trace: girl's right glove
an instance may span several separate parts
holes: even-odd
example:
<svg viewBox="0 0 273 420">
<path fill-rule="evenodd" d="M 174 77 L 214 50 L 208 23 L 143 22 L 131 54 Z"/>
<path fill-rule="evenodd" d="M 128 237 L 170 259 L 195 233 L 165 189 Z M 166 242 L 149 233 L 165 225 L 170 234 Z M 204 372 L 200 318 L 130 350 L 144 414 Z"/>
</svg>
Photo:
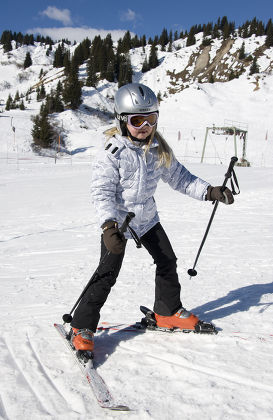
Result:
<svg viewBox="0 0 273 420">
<path fill-rule="evenodd" d="M 123 233 L 120 232 L 118 228 L 118 223 L 114 221 L 106 221 L 108 222 L 104 223 L 102 227 L 103 231 L 103 239 L 105 246 L 107 249 L 109 251 L 113 254 L 120 254 L 124 251 L 126 243 L 126 240 Z"/>
<path fill-rule="evenodd" d="M 226 186 L 223 192 L 221 191 L 222 187 L 221 186 L 217 186 L 215 187 L 209 186 L 207 190 L 206 200 L 211 201 L 217 201 L 215 200 L 222 202 L 226 204 L 232 204 L 234 201 L 233 194 Z"/>
</svg>

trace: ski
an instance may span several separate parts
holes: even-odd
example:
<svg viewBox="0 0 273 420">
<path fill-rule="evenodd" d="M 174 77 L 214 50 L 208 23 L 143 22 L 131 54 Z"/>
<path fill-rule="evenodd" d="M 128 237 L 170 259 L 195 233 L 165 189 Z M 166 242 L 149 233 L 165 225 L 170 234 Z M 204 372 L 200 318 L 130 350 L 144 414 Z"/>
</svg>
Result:
<svg viewBox="0 0 273 420">
<path fill-rule="evenodd" d="M 125 405 L 117 405 L 114 400 L 106 384 L 103 379 L 98 373 L 94 365 L 93 353 L 89 352 L 85 352 L 84 354 L 77 354 L 72 344 L 71 344 L 69 335 L 63 325 L 55 323 L 54 326 L 58 332 L 73 355 L 89 385 L 101 408 L 104 408 L 116 411 L 131 411 L 129 407 Z"/>
<path fill-rule="evenodd" d="M 199 325 L 197 325 L 197 330 L 183 330 L 176 328 L 170 329 L 157 327 L 156 324 L 153 311 L 143 306 L 139 307 L 145 316 L 140 322 L 136 322 L 133 324 L 117 323 L 115 324 L 107 322 L 104 322 L 99 325 L 97 329 L 97 333 L 104 331 L 115 331 L 133 333 L 150 333 L 154 332 L 159 333 L 167 333 L 171 334 L 192 333 L 200 334 L 200 328 L 201 330 L 201 334 L 211 335 L 215 335 L 220 332 L 221 337 L 225 337 L 236 338 L 247 341 L 253 339 L 263 342 L 269 341 L 273 339 L 273 334 L 266 334 L 261 332 L 255 333 L 237 330 L 237 331 L 226 332 L 222 331 L 218 331 L 214 325 L 210 323 L 202 321 L 199 321 Z M 201 328 L 199 327 L 201 322 Z"/>
<path fill-rule="evenodd" d="M 139 321 L 134 324 L 125 324 L 119 323 L 113 324 L 108 322 L 104 322 L 97 327 L 97 334 L 104 331 L 125 333 L 140 334 L 164 334 L 185 334 L 185 332 L 181 330 L 177 329 L 163 329 L 165 328 L 148 329 L 143 327 Z M 254 333 L 250 331 L 236 331 L 226 332 L 220 330 L 218 336 L 221 336 L 221 338 L 236 338 L 241 340 L 250 341 L 254 341 L 267 342 L 273 340 L 273 334 L 258 333 Z M 212 335 L 211 333 L 206 335 Z"/>
</svg>

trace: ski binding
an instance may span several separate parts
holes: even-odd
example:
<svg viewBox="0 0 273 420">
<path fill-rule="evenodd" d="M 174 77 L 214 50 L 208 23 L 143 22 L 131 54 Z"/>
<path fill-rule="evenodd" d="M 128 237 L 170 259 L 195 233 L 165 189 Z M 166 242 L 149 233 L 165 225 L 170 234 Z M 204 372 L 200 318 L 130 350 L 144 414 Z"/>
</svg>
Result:
<svg viewBox="0 0 273 420">
<path fill-rule="evenodd" d="M 218 331 L 212 323 L 207 322 L 199 320 L 195 326 L 195 330 L 185 329 L 182 330 L 178 328 L 162 328 L 157 326 L 154 312 L 150 309 L 144 306 L 140 306 L 140 310 L 145 316 L 142 318 L 140 323 L 136 323 L 134 327 L 141 329 L 145 329 L 157 331 L 172 332 L 194 333 L 201 334 L 218 334 Z"/>
</svg>

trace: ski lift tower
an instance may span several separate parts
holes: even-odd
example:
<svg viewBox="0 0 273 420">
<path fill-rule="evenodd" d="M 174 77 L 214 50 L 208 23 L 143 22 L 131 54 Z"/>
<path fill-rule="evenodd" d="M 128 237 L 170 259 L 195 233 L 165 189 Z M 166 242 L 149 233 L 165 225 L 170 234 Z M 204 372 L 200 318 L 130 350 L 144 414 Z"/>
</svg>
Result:
<svg viewBox="0 0 273 420">
<path fill-rule="evenodd" d="M 246 158 L 246 151 L 247 135 L 248 131 L 247 129 L 247 125 L 244 124 L 244 128 L 242 128 L 242 123 L 236 123 L 232 121 L 225 121 L 225 126 L 216 127 L 214 124 L 212 127 L 206 127 L 206 131 L 204 143 L 202 152 L 201 163 L 203 163 L 205 152 L 207 140 L 209 133 L 210 132 L 215 135 L 233 136 L 234 144 L 234 152 L 236 157 L 238 157 L 237 146 L 237 136 L 242 142 L 242 156 L 236 164 L 238 166 L 250 166 L 250 164 Z M 232 123 L 229 125 L 227 124 Z"/>
</svg>

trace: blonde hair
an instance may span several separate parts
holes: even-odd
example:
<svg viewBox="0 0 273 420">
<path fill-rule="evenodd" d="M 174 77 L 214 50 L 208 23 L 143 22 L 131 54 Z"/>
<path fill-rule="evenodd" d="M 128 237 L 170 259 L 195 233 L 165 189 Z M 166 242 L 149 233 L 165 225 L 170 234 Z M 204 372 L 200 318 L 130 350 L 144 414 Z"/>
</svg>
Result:
<svg viewBox="0 0 273 420">
<path fill-rule="evenodd" d="M 173 156 L 173 152 L 171 148 L 160 132 L 156 130 L 156 127 L 154 127 L 149 142 L 145 146 L 145 155 L 149 150 L 151 145 L 154 138 L 155 136 L 158 143 L 158 157 L 159 161 L 158 163 L 158 167 L 163 166 L 167 167 L 168 169 L 171 165 L 172 160 Z M 114 126 L 102 133 L 106 136 L 107 140 L 112 137 L 116 134 L 120 134 L 120 132 L 117 127 Z M 130 141 L 131 141 L 130 137 L 128 137 Z"/>
</svg>

